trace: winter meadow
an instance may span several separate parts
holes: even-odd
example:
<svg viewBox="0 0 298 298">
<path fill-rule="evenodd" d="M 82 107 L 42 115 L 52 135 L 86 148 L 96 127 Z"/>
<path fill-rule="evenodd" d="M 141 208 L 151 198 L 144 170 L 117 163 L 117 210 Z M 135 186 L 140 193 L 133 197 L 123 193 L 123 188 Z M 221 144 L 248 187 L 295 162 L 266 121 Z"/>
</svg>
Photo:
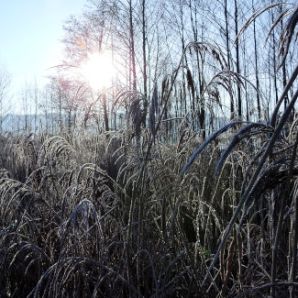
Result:
<svg viewBox="0 0 298 298">
<path fill-rule="evenodd" d="M 215 0 L 87 0 L 81 14 L 70 16 L 63 24 L 63 60 L 49 69 L 46 83 L 41 87 L 36 84 L 28 87 L 18 100 L 23 112 L 16 114 L 9 107 L 9 94 L 13 77 L 4 68 L 0 73 L 0 297 L 262 297 L 298 297 L 298 117 L 296 100 L 298 96 L 298 3 L 266 0 Z"/>
</svg>

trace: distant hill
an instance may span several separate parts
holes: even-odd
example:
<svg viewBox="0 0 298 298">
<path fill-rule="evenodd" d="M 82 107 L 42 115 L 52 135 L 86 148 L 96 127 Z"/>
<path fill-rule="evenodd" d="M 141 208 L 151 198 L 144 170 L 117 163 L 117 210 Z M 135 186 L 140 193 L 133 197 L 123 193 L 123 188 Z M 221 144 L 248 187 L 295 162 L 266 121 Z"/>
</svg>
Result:
<svg viewBox="0 0 298 298">
<path fill-rule="evenodd" d="M 33 114 L 29 114 L 19 115 L 21 114 L 8 113 L 4 118 L 2 125 L 2 133 L 9 132 L 20 133 L 24 132 L 28 133 L 33 132 L 38 132 L 47 131 L 51 133 L 54 133 L 58 131 L 60 126 L 58 113 L 39 114 L 35 115 Z M 209 133 L 213 130 L 216 130 L 228 123 L 229 119 L 225 117 L 218 117 L 213 120 L 213 127 L 210 127 L 210 122 L 211 122 L 209 114 L 206 114 L 206 125 L 207 133 Z M 96 130 L 96 126 L 93 118 L 92 122 L 88 121 L 88 130 L 92 131 Z M 83 116 L 76 115 L 76 121 L 78 125 L 82 124 L 82 120 Z M 67 115 L 64 115 L 63 123 L 63 127 L 68 127 L 68 122 Z M 201 131 L 198 122 L 192 128 L 197 132 Z M 188 118 L 189 124 L 190 126 L 192 119 Z"/>
<path fill-rule="evenodd" d="M 44 114 L 36 114 L 38 115 L 27 114 L 23 115 L 10 113 L 5 116 L 2 125 L 2 132 L 21 132 L 25 131 L 30 132 L 36 132 L 45 130 L 46 128 L 51 129 L 58 126 L 58 114 L 48 114 L 47 116 Z"/>
</svg>

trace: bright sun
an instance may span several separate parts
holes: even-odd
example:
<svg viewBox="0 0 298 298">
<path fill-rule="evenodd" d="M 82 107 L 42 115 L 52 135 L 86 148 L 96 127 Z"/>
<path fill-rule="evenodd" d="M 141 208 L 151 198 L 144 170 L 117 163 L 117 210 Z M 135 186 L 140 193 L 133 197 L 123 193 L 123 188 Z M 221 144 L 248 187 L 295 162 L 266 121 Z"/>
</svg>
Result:
<svg viewBox="0 0 298 298">
<path fill-rule="evenodd" d="M 100 53 L 95 53 L 88 55 L 86 61 L 81 66 L 81 72 L 84 78 L 88 83 L 93 90 L 97 91 L 111 86 L 113 79 L 115 75 L 115 70 L 112 57 L 112 53 L 108 51 L 105 51 Z"/>
</svg>

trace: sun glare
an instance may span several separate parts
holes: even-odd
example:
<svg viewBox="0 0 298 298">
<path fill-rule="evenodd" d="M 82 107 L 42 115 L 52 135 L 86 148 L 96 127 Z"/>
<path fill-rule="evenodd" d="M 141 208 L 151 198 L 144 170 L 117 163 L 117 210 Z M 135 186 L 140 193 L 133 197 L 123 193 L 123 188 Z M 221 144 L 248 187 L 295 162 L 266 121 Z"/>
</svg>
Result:
<svg viewBox="0 0 298 298">
<path fill-rule="evenodd" d="M 93 90 L 98 91 L 111 86 L 112 84 L 113 78 L 115 74 L 115 70 L 114 66 L 111 52 L 106 51 L 101 53 L 96 53 L 90 54 L 87 58 L 85 62 L 81 67 L 81 71 L 84 78 Z"/>
</svg>

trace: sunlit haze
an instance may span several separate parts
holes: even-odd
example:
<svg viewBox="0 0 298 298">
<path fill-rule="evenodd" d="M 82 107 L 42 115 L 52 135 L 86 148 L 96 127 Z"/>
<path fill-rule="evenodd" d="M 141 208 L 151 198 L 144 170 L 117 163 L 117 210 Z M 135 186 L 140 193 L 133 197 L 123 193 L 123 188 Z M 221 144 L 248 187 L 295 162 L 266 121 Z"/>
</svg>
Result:
<svg viewBox="0 0 298 298">
<path fill-rule="evenodd" d="M 105 51 L 101 53 L 93 53 L 88 56 L 85 62 L 83 62 L 80 68 L 84 79 L 90 86 L 94 91 L 100 91 L 101 89 L 111 87 L 113 79 L 115 75 L 115 66 L 114 68 L 112 53 L 109 51 Z"/>
</svg>

